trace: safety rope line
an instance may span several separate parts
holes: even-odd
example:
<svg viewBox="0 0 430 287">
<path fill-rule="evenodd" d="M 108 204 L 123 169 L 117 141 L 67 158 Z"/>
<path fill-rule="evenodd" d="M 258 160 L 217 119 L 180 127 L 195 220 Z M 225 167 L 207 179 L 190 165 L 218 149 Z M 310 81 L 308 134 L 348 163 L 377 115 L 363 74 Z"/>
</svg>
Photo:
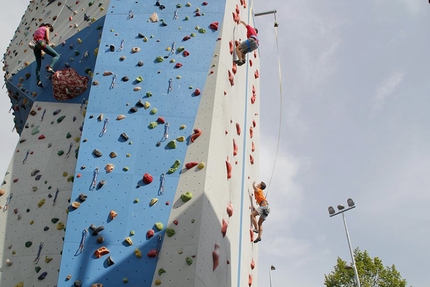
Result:
<svg viewBox="0 0 430 287">
<path fill-rule="evenodd" d="M 275 32 L 276 44 L 278 60 L 278 64 L 279 86 L 280 97 L 279 101 L 280 101 L 279 105 L 280 111 L 279 120 L 278 137 L 277 144 L 274 161 L 270 178 L 269 183 L 267 187 L 266 198 L 268 197 L 268 193 L 270 189 L 269 189 L 271 184 L 276 166 L 279 149 L 280 144 L 282 121 L 282 110 L 283 104 L 282 97 L 283 93 L 282 84 L 282 72 L 281 65 L 279 48 L 278 31 L 278 25 L 276 19 L 276 12 L 275 15 L 275 25 L 274 23 Z"/>
</svg>

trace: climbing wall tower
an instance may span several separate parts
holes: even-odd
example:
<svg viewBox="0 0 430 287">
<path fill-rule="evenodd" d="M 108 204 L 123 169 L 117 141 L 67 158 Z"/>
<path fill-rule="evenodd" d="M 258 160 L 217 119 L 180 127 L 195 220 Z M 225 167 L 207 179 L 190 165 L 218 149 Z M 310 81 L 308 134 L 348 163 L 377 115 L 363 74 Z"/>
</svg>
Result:
<svg viewBox="0 0 430 287">
<path fill-rule="evenodd" d="M 4 57 L 5 80 L 15 117 L 15 125 L 20 138 L 0 191 L 0 286 L 182 286 L 256 286 L 257 250 L 249 217 L 253 203 L 252 182 L 258 180 L 259 112 L 259 58 L 257 52 L 249 54 L 247 64 L 238 68 L 233 62 L 235 45 L 245 38 L 246 32 L 239 19 L 252 24 L 252 4 L 243 0 L 174 2 L 170 1 L 151 2 L 138 0 L 84 1 L 31 1 Z M 34 55 L 27 45 L 34 31 L 42 23 L 53 23 L 55 30 L 51 38 L 61 56 L 52 79 L 46 78 L 43 68 L 51 59 L 46 55 L 42 65 L 43 89 L 36 85 Z M 77 96 L 66 89 L 64 95 L 70 99 L 59 101 L 56 78 L 67 69 L 72 69 L 89 80 L 87 89 Z"/>
</svg>

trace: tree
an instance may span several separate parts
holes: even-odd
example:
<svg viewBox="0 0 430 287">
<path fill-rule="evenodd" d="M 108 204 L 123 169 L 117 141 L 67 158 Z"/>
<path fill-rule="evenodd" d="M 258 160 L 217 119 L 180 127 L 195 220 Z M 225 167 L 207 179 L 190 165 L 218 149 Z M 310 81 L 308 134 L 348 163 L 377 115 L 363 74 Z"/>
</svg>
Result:
<svg viewBox="0 0 430 287">
<path fill-rule="evenodd" d="M 354 250 L 354 257 L 360 281 L 362 287 L 406 287 L 407 281 L 401 278 L 400 272 L 397 271 L 394 265 L 384 267 L 381 260 L 377 257 L 372 259 L 369 255 L 367 251 L 361 252 L 358 248 Z M 328 287 L 356 287 L 354 270 L 344 261 L 338 257 L 336 266 L 334 266 L 334 271 L 325 276 L 324 284 Z"/>
</svg>

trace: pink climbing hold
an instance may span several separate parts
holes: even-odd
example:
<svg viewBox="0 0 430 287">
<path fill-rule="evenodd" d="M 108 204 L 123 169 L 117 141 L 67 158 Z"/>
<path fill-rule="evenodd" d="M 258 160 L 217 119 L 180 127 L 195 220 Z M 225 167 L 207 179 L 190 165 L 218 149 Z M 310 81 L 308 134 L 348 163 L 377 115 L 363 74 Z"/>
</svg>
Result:
<svg viewBox="0 0 430 287">
<path fill-rule="evenodd" d="M 212 251 L 213 263 L 213 272 L 216 269 L 219 264 L 220 252 L 219 253 L 220 247 L 220 245 L 216 243 L 214 249 L 213 253 Z"/>
<path fill-rule="evenodd" d="M 147 253 L 147 256 L 152 258 L 157 257 L 158 253 L 157 250 L 153 249 L 151 250 Z"/>
<path fill-rule="evenodd" d="M 196 96 L 199 96 L 201 93 L 200 89 L 198 88 L 196 88 L 193 94 Z"/>
<path fill-rule="evenodd" d="M 258 79 L 259 77 L 259 72 L 257 69 L 254 74 L 255 79 Z"/>
<path fill-rule="evenodd" d="M 250 266 L 252 270 L 255 268 L 255 262 L 253 258 L 252 258 Z"/>
<path fill-rule="evenodd" d="M 182 64 L 180 63 L 176 63 L 175 66 L 176 70 L 177 69 L 182 67 Z"/>
<path fill-rule="evenodd" d="M 249 274 L 248 282 L 248 286 L 251 286 L 253 281 L 253 277 L 252 274 Z"/>
<path fill-rule="evenodd" d="M 231 202 L 230 202 L 226 209 L 228 215 L 230 218 L 233 214 L 233 206 Z"/>
<path fill-rule="evenodd" d="M 151 229 L 147 231 L 146 236 L 148 239 L 154 236 L 154 232 L 155 234 L 154 230 Z"/>
<path fill-rule="evenodd" d="M 237 64 L 234 62 L 233 61 L 232 71 L 235 75 L 237 71 Z"/>
<path fill-rule="evenodd" d="M 182 54 L 183 54 L 184 57 L 186 57 L 190 55 L 190 53 L 186 50 L 184 50 Z"/>
<path fill-rule="evenodd" d="M 236 156 L 238 153 L 238 147 L 236 143 L 235 139 L 233 139 L 233 156 Z"/>
<path fill-rule="evenodd" d="M 219 22 L 213 22 L 209 25 L 210 29 L 214 30 L 218 30 Z"/>
<path fill-rule="evenodd" d="M 145 184 L 150 184 L 153 180 L 153 178 L 150 174 L 146 173 L 144 174 L 142 179 Z"/>
<path fill-rule="evenodd" d="M 223 236 L 224 238 L 225 236 L 227 231 L 228 225 L 228 224 L 227 220 L 223 219 L 222 222 L 221 232 Z"/>
<path fill-rule="evenodd" d="M 239 135 L 239 137 L 241 133 L 241 129 L 239 123 L 236 123 L 236 127 L 237 135 Z"/>
<path fill-rule="evenodd" d="M 190 162 L 185 164 L 186 169 L 190 169 L 198 165 L 200 163 L 196 162 Z"/>
<path fill-rule="evenodd" d="M 190 137 L 190 141 L 193 143 L 201 134 L 202 133 L 201 130 L 196 128 L 196 129 L 193 130 L 193 134 Z"/>
<path fill-rule="evenodd" d="M 229 160 L 229 157 L 227 157 L 226 164 L 227 175 L 227 179 L 229 179 L 233 176 L 231 174 L 232 170 L 232 166 Z"/>
</svg>

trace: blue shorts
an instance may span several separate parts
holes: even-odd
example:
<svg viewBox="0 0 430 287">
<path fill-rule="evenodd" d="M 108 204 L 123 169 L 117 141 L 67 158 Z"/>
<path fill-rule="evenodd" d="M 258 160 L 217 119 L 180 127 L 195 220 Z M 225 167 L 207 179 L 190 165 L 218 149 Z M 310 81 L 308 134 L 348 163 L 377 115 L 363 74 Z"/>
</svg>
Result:
<svg viewBox="0 0 430 287">
<path fill-rule="evenodd" d="M 257 49 L 258 48 L 258 44 L 256 40 L 252 38 L 248 38 L 240 44 L 240 50 L 245 54 L 253 51 Z"/>
</svg>

